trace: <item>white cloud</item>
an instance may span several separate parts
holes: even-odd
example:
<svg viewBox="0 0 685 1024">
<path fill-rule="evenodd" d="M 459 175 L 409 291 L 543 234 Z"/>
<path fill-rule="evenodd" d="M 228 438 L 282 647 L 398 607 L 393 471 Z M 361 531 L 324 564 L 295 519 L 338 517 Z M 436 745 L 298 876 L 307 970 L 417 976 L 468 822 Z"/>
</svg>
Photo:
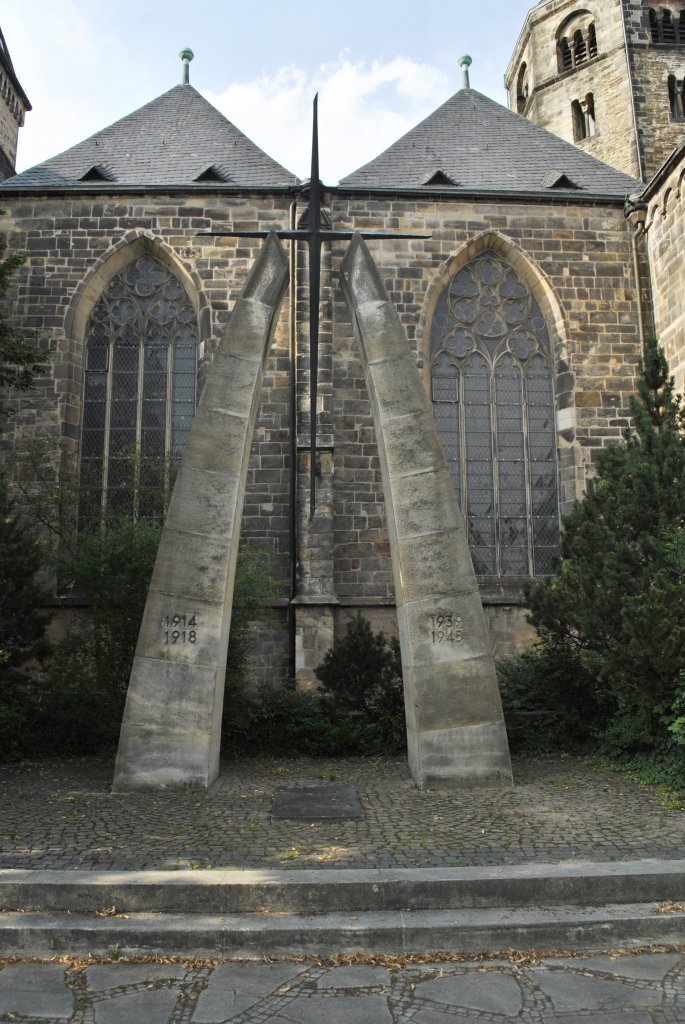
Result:
<svg viewBox="0 0 685 1024">
<path fill-rule="evenodd" d="M 248 82 L 232 83 L 221 93 L 203 92 L 210 101 L 269 154 L 301 177 L 308 177 L 311 128 L 311 111 L 314 94 L 319 92 L 320 174 L 325 183 L 332 184 L 377 155 L 436 107 L 447 95 L 447 78 L 435 67 L 400 57 L 387 61 L 354 61 L 344 52 L 335 62 L 321 65 L 313 73 L 294 66 L 281 67 L 273 75 L 262 75 Z"/>
</svg>

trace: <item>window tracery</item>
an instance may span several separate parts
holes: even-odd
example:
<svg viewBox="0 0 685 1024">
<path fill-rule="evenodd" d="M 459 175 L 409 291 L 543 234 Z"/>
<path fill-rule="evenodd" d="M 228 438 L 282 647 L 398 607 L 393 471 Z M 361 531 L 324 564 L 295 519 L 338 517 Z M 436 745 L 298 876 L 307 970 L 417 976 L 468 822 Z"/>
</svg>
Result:
<svg viewBox="0 0 685 1024">
<path fill-rule="evenodd" d="M 180 281 L 160 261 L 149 255 L 142 255 L 113 277 L 93 308 L 87 327 L 85 346 L 85 375 L 81 452 L 80 521 L 83 526 L 118 517 L 134 518 L 162 516 L 174 468 L 180 459 L 195 412 L 198 332 L 196 314 Z"/>
<path fill-rule="evenodd" d="M 517 272 L 494 251 L 486 250 L 456 273 L 439 296 L 431 326 L 431 380 L 434 415 L 466 524 L 475 570 L 478 575 L 507 577 L 538 576 L 551 574 L 558 547 L 557 467 L 553 380 L 548 329 L 537 301 Z"/>
</svg>

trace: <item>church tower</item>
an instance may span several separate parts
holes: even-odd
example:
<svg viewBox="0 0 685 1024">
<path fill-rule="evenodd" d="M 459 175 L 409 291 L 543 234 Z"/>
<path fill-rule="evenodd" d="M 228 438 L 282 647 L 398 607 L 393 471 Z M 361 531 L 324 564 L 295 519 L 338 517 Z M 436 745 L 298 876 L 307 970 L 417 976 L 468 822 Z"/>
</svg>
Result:
<svg viewBox="0 0 685 1024">
<path fill-rule="evenodd" d="M 530 10 L 504 77 L 511 108 L 598 158 L 642 180 L 649 180 L 676 145 L 685 138 L 685 0 L 545 0 Z"/>
<path fill-rule="evenodd" d="M 19 128 L 23 125 L 25 112 L 31 109 L 31 105 L 15 73 L 6 43 L 0 29 L 0 182 L 15 174 L 16 157 Z"/>
</svg>

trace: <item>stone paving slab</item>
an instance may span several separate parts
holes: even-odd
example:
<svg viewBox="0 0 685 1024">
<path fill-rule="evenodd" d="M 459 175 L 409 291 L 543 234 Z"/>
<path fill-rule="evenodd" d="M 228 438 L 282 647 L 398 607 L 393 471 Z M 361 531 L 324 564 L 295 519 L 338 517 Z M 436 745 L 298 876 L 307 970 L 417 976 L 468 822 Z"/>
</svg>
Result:
<svg viewBox="0 0 685 1024">
<path fill-rule="evenodd" d="M 111 794 L 113 763 L 90 759 L 15 765 L 0 767 L 0 868 L 103 870 L 167 870 L 221 868 L 409 868 L 483 866 L 587 860 L 598 862 L 681 858 L 685 849 L 685 812 L 661 806 L 656 792 L 572 758 L 526 759 L 514 763 L 515 788 L 505 791 L 469 789 L 419 791 L 410 779 L 404 758 L 300 759 L 290 761 L 248 759 L 224 764 L 217 784 L 208 792 L 190 790 Z M 271 811 L 276 790 L 334 785 L 351 785 L 358 794 L 365 816 L 357 821 L 313 821 L 274 820 Z"/>
<path fill-rule="evenodd" d="M 75 963 L 13 963 L 0 967 L 0 1023 L 5 1024 L 224 1024 L 319 1024 L 324 1021 L 346 1024 L 442 1024 L 452 1020 L 465 1024 L 555 1024 L 677 1024 L 685 1019 L 685 954 L 659 951 L 581 959 L 545 957 L 516 961 L 486 957 L 474 962 L 365 963 L 331 966 L 321 962 L 236 963 L 192 962 L 185 964 L 117 963 L 87 965 Z"/>
</svg>

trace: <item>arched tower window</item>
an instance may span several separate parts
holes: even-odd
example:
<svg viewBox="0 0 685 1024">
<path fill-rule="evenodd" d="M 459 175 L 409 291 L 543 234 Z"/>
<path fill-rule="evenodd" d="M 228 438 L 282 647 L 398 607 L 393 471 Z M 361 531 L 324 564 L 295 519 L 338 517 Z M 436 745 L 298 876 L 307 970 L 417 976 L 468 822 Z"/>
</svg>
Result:
<svg viewBox="0 0 685 1024">
<path fill-rule="evenodd" d="M 674 25 L 671 13 L 668 9 L 664 9 L 662 16 L 662 40 L 664 43 L 675 44 L 676 40 L 675 26 Z"/>
<path fill-rule="evenodd" d="M 682 3 L 674 1 L 670 8 L 659 5 L 648 9 L 649 29 L 652 42 L 671 46 L 685 43 L 685 12 L 682 8 Z"/>
<path fill-rule="evenodd" d="M 557 46 L 558 70 L 560 72 L 566 71 L 571 69 L 573 65 L 573 56 L 567 38 L 563 38 L 558 41 Z"/>
<path fill-rule="evenodd" d="M 517 113 L 523 114 L 528 100 L 529 89 L 527 79 L 527 66 L 524 61 L 519 70 L 517 78 L 517 84 L 516 107 Z"/>
<path fill-rule="evenodd" d="M 431 378 L 434 415 L 466 523 L 475 572 L 482 576 L 511 577 L 542 576 L 551 574 L 558 548 L 559 533 L 554 395 L 549 333 L 539 305 L 518 273 L 493 250 L 486 250 L 456 273 L 440 293 L 431 325 Z"/>
<path fill-rule="evenodd" d="M 573 51 L 573 59 L 574 65 L 579 65 L 587 60 L 587 48 L 584 36 L 581 30 L 577 30 L 574 34 Z"/>
<path fill-rule="evenodd" d="M 572 111 L 573 133 L 574 141 L 581 141 L 587 137 L 587 129 L 585 115 L 580 101 L 576 100 L 572 102 Z"/>
<path fill-rule="evenodd" d="M 87 327 L 85 346 L 85 368 L 80 487 L 80 524 L 86 526 L 119 518 L 161 517 L 173 473 L 183 451 L 194 415 L 196 397 L 198 328 L 196 314 L 182 285 L 166 266 L 150 255 L 140 256 L 115 275 L 94 305 Z"/>
<path fill-rule="evenodd" d="M 559 72 L 566 72 L 587 62 L 598 55 L 598 47 L 596 29 L 591 13 L 586 10 L 577 11 L 563 22 L 559 27 L 556 34 L 557 66 Z"/>
<path fill-rule="evenodd" d="M 685 79 L 679 80 L 673 75 L 668 75 L 668 91 L 670 115 L 672 121 L 681 121 L 685 120 Z"/>
<path fill-rule="evenodd" d="M 593 137 L 596 133 L 596 126 L 594 102 L 594 97 L 592 93 L 588 93 L 585 98 L 585 119 L 588 137 Z"/>
</svg>

